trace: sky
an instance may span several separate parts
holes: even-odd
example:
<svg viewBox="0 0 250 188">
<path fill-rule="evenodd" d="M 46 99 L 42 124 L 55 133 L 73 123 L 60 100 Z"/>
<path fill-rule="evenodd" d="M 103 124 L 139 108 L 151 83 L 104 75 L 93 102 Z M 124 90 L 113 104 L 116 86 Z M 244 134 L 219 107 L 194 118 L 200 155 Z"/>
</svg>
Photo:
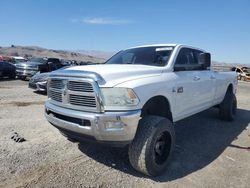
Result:
<svg viewBox="0 0 250 188">
<path fill-rule="evenodd" d="M 186 44 L 201 48 L 211 52 L 213 60 L 230 63 L 250 63 L 250 0 L 211 0 L 207 1 L 195 0 L 120 0 L 40 0 L 0 0 L 0 46 L 20 45 L 39 46 L 52 49 L 75 50 L 83 50 L 116 51 L 133 46 L 146 44 L 165 43 L 177 43 Z"/>
</svg>

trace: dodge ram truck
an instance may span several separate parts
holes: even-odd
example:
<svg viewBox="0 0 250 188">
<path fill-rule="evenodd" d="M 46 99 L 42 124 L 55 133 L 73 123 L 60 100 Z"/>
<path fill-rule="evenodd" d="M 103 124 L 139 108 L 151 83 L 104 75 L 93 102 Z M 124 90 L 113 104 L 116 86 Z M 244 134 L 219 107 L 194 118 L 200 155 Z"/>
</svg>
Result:
<svg viewBox="0 0 250 188">
<path fill-rule="evenodd" d="M 174 123 L 187 117 L 213 107 L 218 107 L 221 120 L 231 121 L 235 119 L 237 108 L 236 92 L 237 86 L 237 76 L 235 72 L 215 72 L 211 67 L 211 54 L 201 49 L 185 45 L 169 44 L 152 45 L 140 46 L 122 50 L 109 59 L 105 64 L 72 67 L 62 70 L 58 70 L 51 73 L 48 82 L 48 99 L 45 104 L 45 115 L 48 121 L 70 140 L 79 141 L 86 140 L 108 144 L 112 146 L 128 146 L 128 154 L 131 165 L 137 170 L 149 176 L 157 176 L 164 172 L 167 166 L 175 145 L 175 136 Z"/>
</svg>

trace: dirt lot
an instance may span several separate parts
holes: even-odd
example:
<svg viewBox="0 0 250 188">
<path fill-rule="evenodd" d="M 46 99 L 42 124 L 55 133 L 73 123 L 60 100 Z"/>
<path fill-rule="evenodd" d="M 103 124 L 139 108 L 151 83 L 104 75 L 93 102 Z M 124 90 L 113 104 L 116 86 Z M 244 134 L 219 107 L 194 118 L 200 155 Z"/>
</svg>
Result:
<svg viewBox="0 0 250 188">
<path fill-rule="evenodd" d="M 249 187 L 250 181 L 250 150 L 246 148 L 250 147 L 250 83 L 246 83 L 240 82 L 237 95 L 238 101 L 238 107 L 237 118 L 235 122 L 230 123 L 219 120 L 217 109 L 211 109 L 186 119 L 176 124 L 177 145 L 167 172 L 160 177 L 156 178 L 150 178 L 143 176 L 131 168 L 128 159 L 126 149 L 114 149 L 87 143 L 71 143 L 46 121 L 43 115 L 43 104 L 46 99 L 46 96 L 38 94 L 27 88 L 27 82 L 17 80 L 9 81 L 0 79 L 0 187 L 113 187 L 238 187 Z M 17 132 L 28 141 L 21 143 L 16 143 L 10 138 L 13 131 Z"/>
</svg>

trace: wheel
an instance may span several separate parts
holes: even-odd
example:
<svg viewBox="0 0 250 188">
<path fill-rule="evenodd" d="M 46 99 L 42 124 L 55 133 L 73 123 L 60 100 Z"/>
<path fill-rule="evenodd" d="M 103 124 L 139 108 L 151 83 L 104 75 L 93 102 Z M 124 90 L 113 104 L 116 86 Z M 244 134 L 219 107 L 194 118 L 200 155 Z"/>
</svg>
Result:
<svg viewBox="0 0 250 188">
<path fill-rule="evenodd" d="M 173 125 L 171 121 L 165 118 L 157 116 L 146 116 L 140 120 L 138 128 L 136 134 L 135 138 L 129 146 L 129 151 L 128 149 L 130 164 L 131 162 L 132 167 L 141 172 L 149 176 L 157 176 L 166 170 L 168 163 L 170 157 L 174 148 L 175 144 L 175 133 Z"/>
<path fill-rule="evenodd" d="M 24 76 L 19 76 L 18 78 L 22 80 L 26 80 L 26 77 Z"/>
<path fill-rule="evenodd" d="M 235 118 L 236 113 L 237 109 L 237 100 L 235 94 L 231 92 L 227 92 L 225 96 L 223 101 L 221 102 L 219 112 L 220 113 L 220 117 L 222 120 L 229 121 L 233 121 Z"/>
</svg>

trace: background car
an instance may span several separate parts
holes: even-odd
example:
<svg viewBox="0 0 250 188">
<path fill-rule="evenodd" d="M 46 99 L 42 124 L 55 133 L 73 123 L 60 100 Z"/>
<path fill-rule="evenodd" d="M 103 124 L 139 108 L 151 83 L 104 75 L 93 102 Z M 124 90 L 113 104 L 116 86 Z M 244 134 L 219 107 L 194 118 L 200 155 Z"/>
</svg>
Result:
<svg viewBox="0 0 250 188">
<path fill-rule="evenodd" d="M 42 73 L 39 72 L 33 76 L 29 81 L 29 88 L 34 89 L 36 91 L 42 92 L 46 92 L 47 90 L 47 80 L 49 76 L 50 72 Z"/>
<path fill-rule="evenodd" d="M 29 81 L 29 88 L 34 89 L 36 91 L 43 92 L 47 92 L 47 81 L 51 72 L 47 72 L 41 73 L 42 72 L 37 72 Z M 59 69 L 57 70 L 61 70 L 69 67 L 71 66 L 65 66 Z"/>
<path fill-rule="evenodd" d="M 13 59 L 13 64 L 15 64 L 22 63 L 27 61 L 28 60 L 20 56 L 14 56 Z"/>
<path fill-rule="evenodd" d="M 6 62 L 0 62 L 0 77 L 6 77 L 13 78 L 13 80 L 16 76 L 16 68 L 13 64 Z"/>
<path fill-rule="evenodd" d="M 46 58 L 34 57 L 30 59 L 30 61 L 25 62 L 16 64 L 16 70 L 18 78 L 25 80 L 27 78 L 29 78 L 33 76 L 38 72 L 42 73 L 45 72 L 50 72 L 58 69 L 62 67 L 64 67 L 63 66 L 58 58 Z"/>
<path fill-rule="evenodd" d="M 232 70 L 237 72 L 238 78 L 239 80 L 248 81 L 250 80 L 250 68 L 246 67 L 240 67 L 242 68 L 238 67 L 234 67 L 233 69 L 232 67 Z"/>
</svg>

